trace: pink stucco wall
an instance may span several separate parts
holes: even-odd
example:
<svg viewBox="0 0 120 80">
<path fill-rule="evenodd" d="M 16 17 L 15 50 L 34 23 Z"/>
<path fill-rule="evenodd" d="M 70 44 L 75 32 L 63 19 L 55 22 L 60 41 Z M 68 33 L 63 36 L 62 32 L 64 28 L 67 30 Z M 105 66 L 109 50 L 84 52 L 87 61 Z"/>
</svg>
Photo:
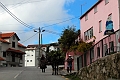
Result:
<svg viewBox="0 0 120 80">
<path fill-rule="evenodd" d="M 112 19 L 114 27 L 115 32 L 117 29 L 118 31 L 119 25 L 119 19 L 118 14 L 119 16 L 118 4 L 118 0 L 109 0 L 109 3 L 105 5 L 105 0 L 104 0 L 98 4 L 97 7 L 97 11 L 98 12 L 94 13 L 94 7 L 90 12 L 86 13 L 88 14 L 88 20 L 85 21 L 85 17 L 84 17 L 81 19 L 80 20 L 81 36 L 84 41 L 84 32 L 91 28 L 92 26 L 93 28 L 93 34 L 96 38 L 96 42 L 97 42 L 103 38 L 105 37 L 104 34 L 104 32 L 106 28 L 105 23 L 106 25 L 106 21 L 108 17 L 108 15 L 112 13 Z M 102 20 L 102 31 L 103 32 L 99 33 L 99 21 Z M 85 42 L 87 42 L 91 41 L 89 40 L 87 41 Z"/>
<path fill-rule="evenodd" d="M 101 42 L 98 42 L 105 37 L 107 36 L 105 35 L 104 34 L 104 33 L 106 29 L 106 21 L 108 17 L 109 14 L 112 14 L 112 18 L 113 24 L 114 28 L 113 26 L 114 31 L 118 30 L 119 28 L 119 11 L 118 4 L 118 0 L 109 0 L 109 3 L 107 4 L 105 4 L 105 0 L 103 0 L 98 4 L 97 5 L 97 11 L 98 12 L 94 13 L 94 8 L 90 10 L 87 14 L 88 14 L 88 20 L 85 21 L 85 17 L 84 15 L 81 19 L 80 17 L 80 21 L 81 25 L 80 23 L 81 33 L 81 37 L 85 42 L 84 38 L 84 32 L 91 28 L 92 26 L 93 28 L 93 36 L 97 37 L 96 38 L 95 43 L 97 43 L 97 44 L 94 48 L 94 59 L 91 61 L 94 61 L 101 57 L 102 57 L 102 52 L 100 47 L 100 57 L 97 56 L 97 49 L 98 45 L 99 47 L 103 46 L 101 44 Z M 103 44 L 107 43 L 109 47 L 109 42 L 112 41 L 115 41 L 115 38 L 114 39 L 115 35 L 111 35 L 111 36 L 103 40 Z M 99 21 L 102 20 L 102 32 L 99 32 Z M 87 54 L 87 64 L 91 63 L 90 62 L 90 59 L 88 59 L 90 55 L 91 54 Z M 87 42 L 89 42 L 93 40 L 93 38 L 86 41 Z M 115 46 L 117 44 L 114 42 Z"/>
<path fill-rule="evenodd" d="M 71 55 L 73 59 L 72 68 L 73 71 L 74 69 L 74 65 L 75 61 L 74 63 L 74 57 L 75 55 L 79 55 L 79 56 L 83 53 L 78 52 L 68 51 L 66 54 L 65 60 L 66 60 L 67 60 L 68 56 Z M 67 68 L 67 62 L 65 61 L 65 65 L 64 66 L 66 70 Z"/>
</svg>

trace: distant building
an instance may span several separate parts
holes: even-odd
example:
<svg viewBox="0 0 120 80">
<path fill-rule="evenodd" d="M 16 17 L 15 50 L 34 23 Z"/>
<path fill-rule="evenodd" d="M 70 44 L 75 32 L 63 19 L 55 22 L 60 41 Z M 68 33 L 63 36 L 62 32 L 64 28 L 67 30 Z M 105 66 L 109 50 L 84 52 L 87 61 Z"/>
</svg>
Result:
<svg viewBox="0 0 120 80">
<path fill-rule="evenodd" d="M 46 47 L 46 45 L 42 45 L 40 51 L 40 55 L 39 52 L 38 45 L 28 45 L 25 52 L 26 52 L 25 57 L 25 66 L 34 66 L 38 67 L 39 63 L 39 60 L 42 55 L 42 54 L 46 56 L 47 45 Z"/>
<path fill-rule="evenodd" d="M 20 43 L 19 42 L 20 39 L 19 38 L 16 33 L 12 32 L 10 33 L 0 33 L 0 65 L 3 66 L 7 66 L 5 67 L 9 66 L 13 67 L 20 66 L 24 66 L 24 57 L 26 46 L 25 46 Z"/>
<path fill-rule="evenodd" d="M 40 45 L 28 45 L 25 51 L 26 52 L 25 57 L 25 66 L 33 66 L 38 67 L 39 64 L 39 60 L 43 53 L 43 56 L 44 54 L 46 58 L 46 54 L 50 52 L 51 51 L 57 51 L 59 48 L 58 44 L 54 43 L 49 43 L 51 44 L 42 44 L 41 46 L 40 53 L 39 55 L 39 51 L 38 46 Z"/>
</svg>

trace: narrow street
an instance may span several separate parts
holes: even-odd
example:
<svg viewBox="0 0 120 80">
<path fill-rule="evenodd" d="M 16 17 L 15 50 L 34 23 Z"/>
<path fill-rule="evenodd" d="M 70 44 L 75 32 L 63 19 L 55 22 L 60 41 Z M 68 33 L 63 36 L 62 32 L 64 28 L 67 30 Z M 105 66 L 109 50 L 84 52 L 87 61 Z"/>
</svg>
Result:
<svg viewBox="0 0 120 80">
<path fill-rule="evenodd" d="M 10 67 L 0 68 L 0 80 L 64 80 L 66 79 L 59 75 L 52 75 L 51 66 L 48 66 L 45 73 L 42 73 L 41 70 L 35 67 Z"/>
</svg>

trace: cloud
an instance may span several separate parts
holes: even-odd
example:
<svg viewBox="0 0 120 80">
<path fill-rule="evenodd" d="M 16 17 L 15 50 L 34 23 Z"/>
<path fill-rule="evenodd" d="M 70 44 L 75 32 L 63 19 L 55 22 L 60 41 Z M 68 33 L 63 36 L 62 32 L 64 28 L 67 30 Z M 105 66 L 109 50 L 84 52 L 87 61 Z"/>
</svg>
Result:
<svg viewBox="0 0 120 80">
<path fill-rule="evenodd" d="M 73 0 L 40 0 L 42 1 L 38 0 L 36 1 L 34 0 L 0 0 L 8 9 L 20 19 L 24 22 L 35 28 L 37 28 L 43 26 L 49 25 L 60 22 L 64 20 L 65 20 L 65 18 L 73 17 L 73 16 L 68 14 L 68 10 L 65 9 L 64 6 L 69 4 L 75 1 Z M 24 41 L 29 38 L 34 34 L 36 34 L 28 28 L 24 26 L 19 23 L 14 19 L 6 12 L 1 8 L 0 9 L 0 28 L 2 32 L 14 32 L 12 31 L 16 32 L 19 37 L 20 37 L 22 43 L 22 41 Z M 34 43 L 37 39 L 38 41 L 38 36 L 35 36 L 29 40 L 23 43 L 25 44 L 25 45 Z M 19 31 L 17 30 L 22 30 L 24 31 Z M 50 27 L 47 29 L 51 29 Z M 19 34 L 22 33 L 24 34 Z M 38 1 L 40 2 L 37 2 Z"/>
</svg>

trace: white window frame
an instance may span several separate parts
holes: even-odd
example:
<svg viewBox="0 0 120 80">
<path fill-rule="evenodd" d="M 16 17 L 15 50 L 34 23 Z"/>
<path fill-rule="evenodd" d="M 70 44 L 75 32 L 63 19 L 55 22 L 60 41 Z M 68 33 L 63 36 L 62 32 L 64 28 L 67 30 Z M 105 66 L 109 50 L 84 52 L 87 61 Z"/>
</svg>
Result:
<svg viewBox="0 0 120 80">
<path fill-rule="evenodd" d="M 88 40 L 88 35 L 87 31 L 85 32 L 84 33 L 84 37 L 85 41 Z"/>
<path fill-rule="evenodd" d="M 91 39 L 93 36 L 93 27 L 90 28 L 90 29 L 85 32 L 84 33 L 84 37 L 85 41 Z"/>
<path fill-rule="evenodd" d="M 93 36 L 93 28 L 94 27 L 90 28 L 90 40 Z"/>
</svg>

